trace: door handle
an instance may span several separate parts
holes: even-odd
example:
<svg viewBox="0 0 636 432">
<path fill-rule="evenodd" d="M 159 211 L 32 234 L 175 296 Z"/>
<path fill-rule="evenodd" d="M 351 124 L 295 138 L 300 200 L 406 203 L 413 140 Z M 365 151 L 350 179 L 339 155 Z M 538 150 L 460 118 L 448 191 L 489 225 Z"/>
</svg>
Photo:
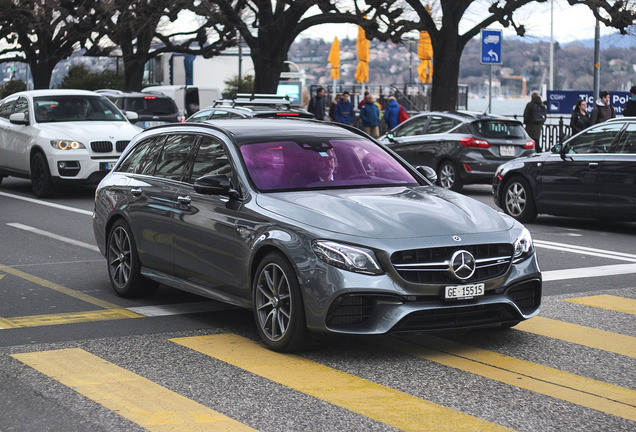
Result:
<svg viewBox="0 0 636 432">
<path fill-rule="evenodd" d="M 142 192 L 142 189 L 140 188 L 130 189 L 131 194 L 135 197 L 137 197 L 141 196 Z"/>
<path fill-rule="evenodd" d="M 596 162 L 590 162 L 589 164 L 588 162 L 588 167 L 592 169 L 594 169 L 598 168 L 599 164 Z"/>
<path fill-rule="evenodd" d="M 191 197 L 189 196 L 178 196 L 177 199 L 180 204 L 185 205 L 190 205 L 191 203 Z"/>
</svg>

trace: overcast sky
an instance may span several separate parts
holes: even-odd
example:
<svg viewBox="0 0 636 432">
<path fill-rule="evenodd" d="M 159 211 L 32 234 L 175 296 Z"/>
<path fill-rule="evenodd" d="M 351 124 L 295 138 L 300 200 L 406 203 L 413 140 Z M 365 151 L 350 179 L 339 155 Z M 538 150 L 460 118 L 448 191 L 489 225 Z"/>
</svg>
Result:
<svg viewBox="0 0 636 432">
<path fill-rule="evenodd" d="M 554 41 L 561 43 L 567 43 L 582 39 L 594 39 L 595 19 L 588 7 L 583 5 L 569 6 L 566 0 L 554 0 L 553 23 Z M 525 24 L 527 38 L 534 39 L 550 40 L 550 29 L 551 3 L 548 1 L 543 3 L 534 2 L 517 11 L 515 15 L 518 21 Z M 357 26 L 346 24 L 316 26 L 302 33 L 300 37 L 319 38 L 332 41 L 335 36 L 341 39 L 348 37 L 353 39 L 357 37 Z M 481 11 L 487 10 L 487 3 L 478 1 L 474 3 L 465 15 L 462 21 L 462 26 L 464 30 L 473 26 L 482 15 Z M 488 27 L 492 29 L 502 29 L 504 37 L 515 35 L 514 30 L 504 29 L 499 23 Z M 617 30 L 608 28 L 601 24 L 601 35 L 613 33 Z"/>
</svg>

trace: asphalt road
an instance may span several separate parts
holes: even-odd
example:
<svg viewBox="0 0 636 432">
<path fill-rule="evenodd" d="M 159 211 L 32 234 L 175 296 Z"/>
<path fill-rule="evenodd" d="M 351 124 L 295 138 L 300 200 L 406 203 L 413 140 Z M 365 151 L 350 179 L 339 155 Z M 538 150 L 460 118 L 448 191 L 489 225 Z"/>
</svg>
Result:
<svg viewBox="0 0 636 432">
<path fill-rule="evenodd" d="M 636 260 L 636 224 L 542 217 L 528 227 L 534 238 L 544 279 L 544 298 L 541 315 L 507 331 L 481 330 L 365 338 L 328 338 L 299 355 L 280 355 L 266 350 L 259 344 L 251 313 L 163 287 L 150 299 L 129 300 L 116 297 L 108 283 L 105 261 L 94 245 L 91 219 L 93 188 L 67 190 L 54 200 L 35 200 L 27 181 L 5 178 L 0 188 L 0 431 L 206 431 L 229 430 L 291 431 L 490 430 L 547 431 L 636 431 Z M 465 193 L 494 207 L 488 186 L 468 186 Z"/>
</svg>

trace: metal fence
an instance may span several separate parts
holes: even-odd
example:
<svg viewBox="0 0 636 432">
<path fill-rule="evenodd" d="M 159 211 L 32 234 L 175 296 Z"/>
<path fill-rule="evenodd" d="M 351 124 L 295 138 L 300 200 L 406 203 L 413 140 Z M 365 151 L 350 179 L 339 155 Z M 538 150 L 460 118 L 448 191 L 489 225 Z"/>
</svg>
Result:
<svg viewBox="0 0 636 432">
<path fill-rule="evenodd" d="M 564 116 L 554 115 L 548 115 L 546 121 L 543 126 L 540 141 L 537 145 L 536 152 L 547 151 L 555 145 L 561 143 L 571 135 L 571 129 L 569 125 L 569 118 L 564 118 Z M 519 121 L 523 122 L 522 116 L 514 115 L 513 117 Z"/>
</svg>

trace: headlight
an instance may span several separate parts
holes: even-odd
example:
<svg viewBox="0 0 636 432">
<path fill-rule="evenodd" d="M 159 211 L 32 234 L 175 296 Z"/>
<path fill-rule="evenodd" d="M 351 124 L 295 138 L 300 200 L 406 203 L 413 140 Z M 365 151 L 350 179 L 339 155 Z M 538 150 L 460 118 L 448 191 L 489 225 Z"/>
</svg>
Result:
<svg viewBox="0 0 636 432">
<path fill-rule="evenodd" d="M 521 234 L 515 242 L 514 245 L 514 252 L 513 263 L 517 263 L 522 261 L 531 256 L 534 252 L 533 242 L 530 234 L 528 230 L 524 228 Z"/>
<path fill-rule="evenodd" d="M 313 250 L 322 261 L 335 267 L 354 272 L 375 275 L 383 273 L 382 269 L 377 262 L 374 252 L 368 249 L 346 245 L 334 242 L 321 240 L 319 241 L 314 241 L 312 245 Z"/>
<path fill-rule="evenodd" d="M 71 140 L 51 140 L 51 144 L 53 148 L 60 150 L 70 150 L 85 149 L 85 146 L 81 143 L 77 141 Z"/>
</svg>

